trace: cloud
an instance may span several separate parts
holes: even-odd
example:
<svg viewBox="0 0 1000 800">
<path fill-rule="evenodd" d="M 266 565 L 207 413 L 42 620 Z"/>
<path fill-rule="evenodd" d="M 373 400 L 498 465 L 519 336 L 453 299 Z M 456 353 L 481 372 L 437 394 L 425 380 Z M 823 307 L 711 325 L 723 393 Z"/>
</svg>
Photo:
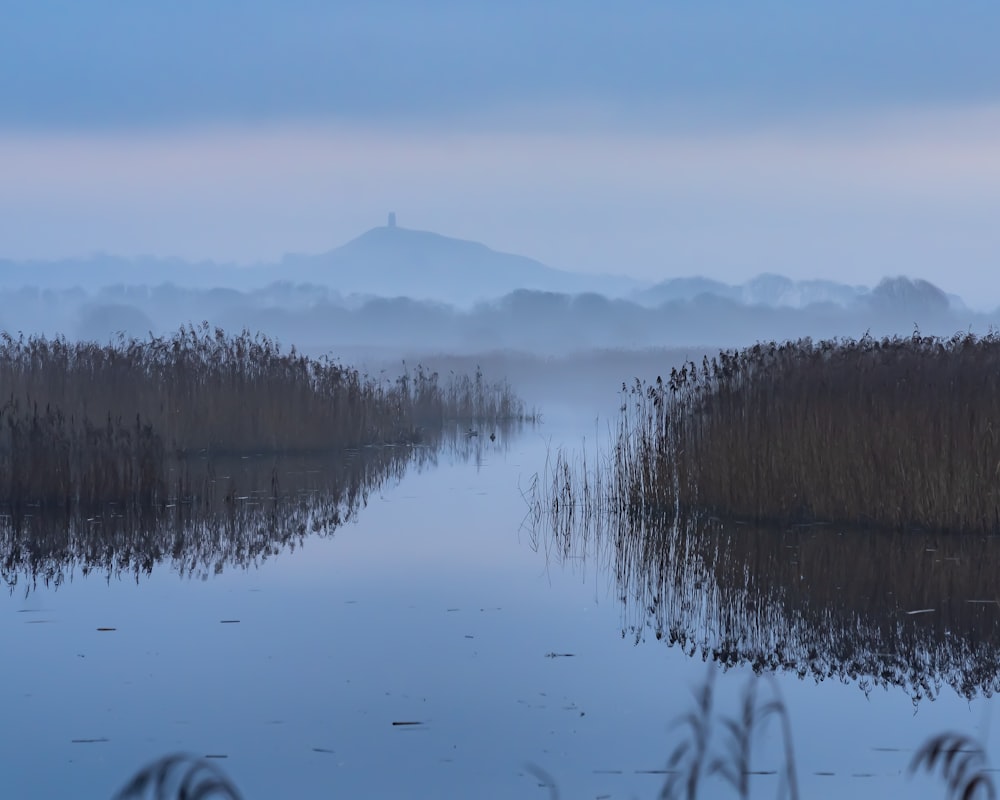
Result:
<svg viewBox="0 0 1000 800">
<path fill-rule="evenodd" d="M 188 125 L 342 121 L 354 124 L 425 121 L 449 125 L 516 105 L 587 104 L 683 129 L 699 119 L 724 121 L 729 127 L 833 109 L 838 113 L 898 106 L 1000 102 L 1000 51 L 993 41 L 1000 12 L 995 3 L 973 0 L 956 7 L 905 0 L 848 0 L 823 6 L 768 0 L 749 5 L 736 3 L 626 2 L 611 5 L 590 0 L 488 4 L 435 0 L 414 4 L 389 0 L 375 4 L 220 0 L 216 2 L 128 3 L 94 0 L 85 4 L 38 0 L 5 13 L 0 38 L 0 127 L 9 130 L 70 130 L 158 129 Z"/>
</svg>

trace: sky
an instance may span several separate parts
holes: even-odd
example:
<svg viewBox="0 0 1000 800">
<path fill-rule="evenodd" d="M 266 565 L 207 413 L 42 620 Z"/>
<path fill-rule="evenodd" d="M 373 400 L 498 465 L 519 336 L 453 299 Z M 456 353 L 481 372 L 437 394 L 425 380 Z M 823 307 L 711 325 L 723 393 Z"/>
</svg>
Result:
<svg viewBox="0 0 1000 800">
<path fill-rule="evenodd" d="M 598 2 L 280 2 L 273 0 L 156 3 L 92 0 L 88 3 L 39 1 L 5 6 L 0 27 L 0 258 L 45 259 L 101 252 L 257 263 L 335 248 L 397 212 L 399 225 L 470 239 L 570 270 L 630 275 L 652 281 L 697 274 L 735 283 L 764 271 L 872 285 L 888 274 L 926 278 L 980 307 L 1000 305 L 1000 281 L 993 278 L 1000 248 L 1000 6 L 994 3 L 864 2 Z"/>
</svg>

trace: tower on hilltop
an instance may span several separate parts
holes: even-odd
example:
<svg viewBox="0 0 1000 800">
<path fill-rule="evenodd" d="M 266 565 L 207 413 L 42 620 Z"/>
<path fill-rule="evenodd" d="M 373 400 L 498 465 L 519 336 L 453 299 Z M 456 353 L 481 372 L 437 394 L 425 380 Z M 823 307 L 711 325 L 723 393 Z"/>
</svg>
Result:
<svg viewBox="0 0 1000 800">
<path fill-rule="evenodd" d="M 388 216 L 387 227 L 390 228 L 396 228 L 396 212 L 389 212 Z"/>
</svg>

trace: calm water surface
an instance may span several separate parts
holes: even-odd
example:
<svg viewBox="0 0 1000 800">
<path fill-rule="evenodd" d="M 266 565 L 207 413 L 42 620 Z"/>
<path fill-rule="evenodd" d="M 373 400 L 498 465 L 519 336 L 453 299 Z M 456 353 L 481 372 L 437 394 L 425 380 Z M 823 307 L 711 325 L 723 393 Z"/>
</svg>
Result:
<svg viewBox="0 0 1000 800">
<path fill-rule="evenodd" d="M 735 715 L 741 691 L 754 672 L 741 655 L 760 645 L 761 630 L 778 629 L 804 600 L 791 589 L 788 569 L 778 575 L 778 594 L 761 589 L 730 595 L 708 586 L 708 574 L 750 574 L 701 559 L 703 574 L 692 583 L 672 578 L 675 595 L 657 600 L 667 611 L 639 606 L 650 594 L 609 542 L 575 543 L 568 547 L 528 524 L 525 493 L 554 446 L 594 441 L 594 423 L 552 418 L 545 425 L 490 442 L 485 435 L 469 441 L 464 453 L 446 449 L 431 463 L 384 480 L 352 520 L 329 534 L 293 537 L 274 554 L 194 569 L 181 578 L 168 552 L 149 574 L 69 571 L 59 588 L 21 581 L 0 599 L 0 632 L 5 646 L 0 763 L 4 797 L 109 797 L 142 765 L 173 751 L 212 756 L 248 797 L 549 797 L 533 765 L 555 778 L 563 797 L 657 797 L 678 731 L 673 721 L 692 707 L 692 693 L 715 669 L 718 710 Z M 959 694 L 929 665 L 934 697 L 915 700 L 910 689 L 846 670 L 823 680 L 778 668 L 775 686 L 789 709 L 802 797 L 944 797 L 939 779 L 905 774 L 914 749 L 929 735 L 953 728 L 996 743 L 994 699 Z M 864 599 L 838 607 L 827 588 L 798 622 L 843 658 L 835 633 L 855 615 L 857 630 L 867 630 L 872 612 Z M 756 634 L 731 642 L 735 653 L 728 668 L 705 660 L 695 643 L 727 639 L 726 620 L 718 611 L 736 603 L 744 619 L 760 611 Z M 763 771 L 780 768 L 778 727 L 772 724 L 760 734 L 753 767 Z M 754 797 L 776 797 L 778 777 L 763 774 L 752 779 Z M 981 617 L 979 648 L 997 649 L 992 618 Z M 688 632 L 684 646 L 655 638 L 657 626 Z M 830 602 L 836 626 L 822 628 L 819 602 Z M 752 562 L 773 560 L 773 551 L 746 546 Z M 705 796 L 733 796 L 722 783 L 710 783 Z M 1000 609 L 979 604 L 976 613 L 1000 616 Z"/>
</svg>

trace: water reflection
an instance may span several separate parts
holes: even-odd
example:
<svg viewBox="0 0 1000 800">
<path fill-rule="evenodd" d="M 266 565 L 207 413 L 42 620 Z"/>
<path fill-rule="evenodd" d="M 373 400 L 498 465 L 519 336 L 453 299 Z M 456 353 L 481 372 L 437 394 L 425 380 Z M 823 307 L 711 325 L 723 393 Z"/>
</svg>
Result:
<svg viewBox="0 0 1000 800">
<path fill-rule="evenodd" d="M 917 532 L 857 532 L 822 526 L 769 530 L 711 520 L 694 523 L 663 519 L 659 524 L 596 525 L 592 516 L 567 525 L 565 513 L 536 528 L 536 543 L 555 559 L 568 565 L 596 559 L 614 583 L 623 604 L 622 634 L 640 643 L 648 638 L 661 639 L 694 655 L 726 665 L 750 664 L 757 673 L 781 670 L 820 680 L 855 681 L 866 692 L 877 686 L 902 688 L 916 701 L 937 696 L 944 685 L 965 697 L 990 696 L 1000 687 L 1000 598 L 995 577 L 1000 573 L 1000 538 L 929 535 Z"/>
<path fill-rule="evenodd" d="M 481 463 L 488 452 L 503 452 L 525 423 L 511 421 L 491 426 L 487 432 L 471 435 L 468 426 L 453 425 L 426 437 L 421 445 L 367 447 L 323 454 L 299 455 L 261 455 L 239 458 L 200 458 L 174 462 L 168 469 L 169 501 L 155 509 L 110 504 L 96 511 L 30 508 L 0 515 L 0 578 L 10 589 L 28 592 L 40 584 L 58 586 L 76 570 L 85 575 L 95 572 L 117 578 L 147 574 L 165 562 L 184 577 L 206 577 L 233 566 L 247 568 L 302 544 L 308 536 L 329 536 L 364 509 L 370 494 L 390 482 L 398 482 L 407 470 L 433 468 L 441 457 Z"/>
</svg>

